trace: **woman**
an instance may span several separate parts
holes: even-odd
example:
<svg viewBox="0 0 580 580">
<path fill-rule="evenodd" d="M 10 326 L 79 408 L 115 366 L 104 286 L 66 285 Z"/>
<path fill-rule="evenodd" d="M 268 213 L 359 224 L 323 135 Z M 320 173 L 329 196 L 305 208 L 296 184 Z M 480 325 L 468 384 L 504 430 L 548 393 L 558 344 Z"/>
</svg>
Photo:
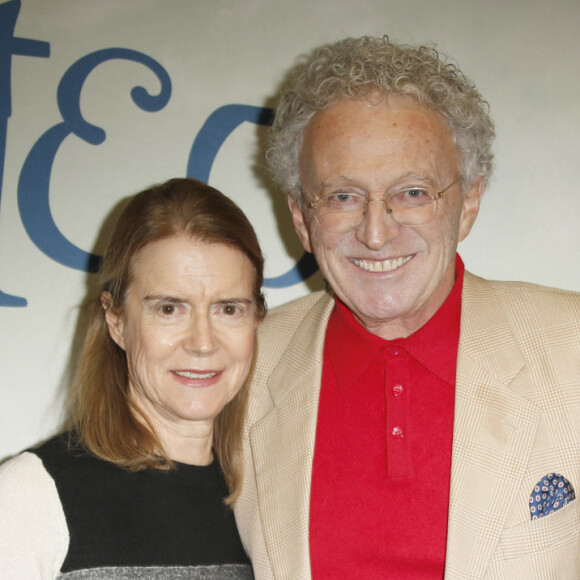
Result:
<svg viewBox="0 0 580 580">
<path fill-rule="evenodd" d="M 114 231 L 102 263 L 100 300 L 95 304 L 74 386 L 67 432 L 6 462 L 0 470 L 0 577 L 20 579 L 87 578 L 247 578 L 253 577 L 229 507 L 239 494 L 242 476 L 241 431 L 248 393 L 244 384 L 251 365 L 255 327 L 266 311 L 262 293 L 263 259 L 254 230 L 240 209 L 231 200 L 209 186 L 190 179 L 174 179 L 138 194 L 123 212 Z"/>
</svg>

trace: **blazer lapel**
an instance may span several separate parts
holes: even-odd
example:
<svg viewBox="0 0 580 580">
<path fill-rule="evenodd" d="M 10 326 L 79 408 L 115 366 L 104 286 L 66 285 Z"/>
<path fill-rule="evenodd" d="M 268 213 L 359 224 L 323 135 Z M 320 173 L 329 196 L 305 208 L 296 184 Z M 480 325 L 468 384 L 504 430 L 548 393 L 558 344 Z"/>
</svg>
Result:
<svg viewBox="0 0 580 580">
<path fill-rule="evenodd" d="M 275 578 L 310 578 L 309 544 L 309 499 L 324 342 L 327 323 L 334 304 L 333 298 L 326 296 L 315 305 L 302 322 L 267 383 L 274 403 L 274 408 L 250 429 L 250 442 L 254 458 L 255 474 L 262 528 L 267 549 Z"/>
<path fill-rule="evenodd" d="M 446 579 L 470 579 L 483 578 L 495 550 L 524 473 L 540 418 L 540 412 L 536 406 L 518 393 L 531 379 L 508 322 L 489 283 L 466 272 L 463 293 L 461 329 L 457 367 L 456 394 L 446 566 Z"/>
</svg>

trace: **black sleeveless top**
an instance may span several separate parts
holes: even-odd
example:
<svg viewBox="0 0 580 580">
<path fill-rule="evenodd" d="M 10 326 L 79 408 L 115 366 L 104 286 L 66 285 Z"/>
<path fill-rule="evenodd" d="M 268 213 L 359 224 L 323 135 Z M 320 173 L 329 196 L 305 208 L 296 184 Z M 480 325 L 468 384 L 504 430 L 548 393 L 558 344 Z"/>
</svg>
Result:
<svg viewBox="0 0 580 580">
<path fill-rule="evenodd" d="M 70 433 L 65 433 L 30 451 L 38 456 L 55 482 L 66 519 L 70 538 L 69 548 L 59 578 L 75 579 L 135 579 L 139 578 L 166 579 L 253 579 L 251 566 L 242 546 L 232 510 L 222 502 L 228 492 L 221 469 L 215 460 L 210 466 L 194 466 L 176 463 L 178 469 L 166 471 L 148 469 L 133 473 L 95 457 L 76 444 Z"/>
</svg>

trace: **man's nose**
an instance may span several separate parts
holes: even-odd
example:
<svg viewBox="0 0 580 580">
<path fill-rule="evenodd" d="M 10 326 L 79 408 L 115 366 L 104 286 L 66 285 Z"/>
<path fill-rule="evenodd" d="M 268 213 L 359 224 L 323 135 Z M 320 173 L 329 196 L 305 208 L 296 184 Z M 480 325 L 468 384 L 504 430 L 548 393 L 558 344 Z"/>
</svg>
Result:
<svg viewBox="0 0 580 580">
<path fill-rule="evenodd" d="M 399 235 L 401 226 L 392 218 L 389 211 L 385 200 L 379 198 L 369 200 L 364 218 L 362 223 L 357 230 L 356 235 L 358 240 L 372 250 L 379 250 L 383 247 L 390 241 Z"/>
<path fill-rule="evenodd" d="M 216 347 L 216 342 L 215 331 L 212 325 L 211 320 L 209 315 L 197 315 L 193 317 L 185 331 L 182 343 L 186 350 L 199 354 L 207 354 L 213 352 Z"/>
</svg>

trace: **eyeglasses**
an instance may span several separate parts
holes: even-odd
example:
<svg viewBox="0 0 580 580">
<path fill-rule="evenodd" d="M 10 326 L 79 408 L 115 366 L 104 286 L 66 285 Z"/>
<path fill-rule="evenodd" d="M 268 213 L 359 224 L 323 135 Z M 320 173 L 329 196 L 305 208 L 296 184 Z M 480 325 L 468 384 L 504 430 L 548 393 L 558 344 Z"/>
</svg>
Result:
<svg viewBox="0 0 580 580">
<path fill-rule="evenodd" d="M 448 190 L 459 182 L 461 178 L 459 178 L 439 192 L 432 192 L 426 187 L 413 187 L 394 192 L 383 199 L 371 199 L 359 194 L 347 192 L 341 192 L 325 195 L 307 205 L 315 210 L 318 219 L 324 228 L 335 233 L 344 233 L 361 225 L 366 215 L 368 204 L 372 202 L 385 202 L 387 213 L 400 225 L 413 228 L 422 225 L 430 221 L 435 216 L 438 206 L 438 202 Z"/>
</svg>

